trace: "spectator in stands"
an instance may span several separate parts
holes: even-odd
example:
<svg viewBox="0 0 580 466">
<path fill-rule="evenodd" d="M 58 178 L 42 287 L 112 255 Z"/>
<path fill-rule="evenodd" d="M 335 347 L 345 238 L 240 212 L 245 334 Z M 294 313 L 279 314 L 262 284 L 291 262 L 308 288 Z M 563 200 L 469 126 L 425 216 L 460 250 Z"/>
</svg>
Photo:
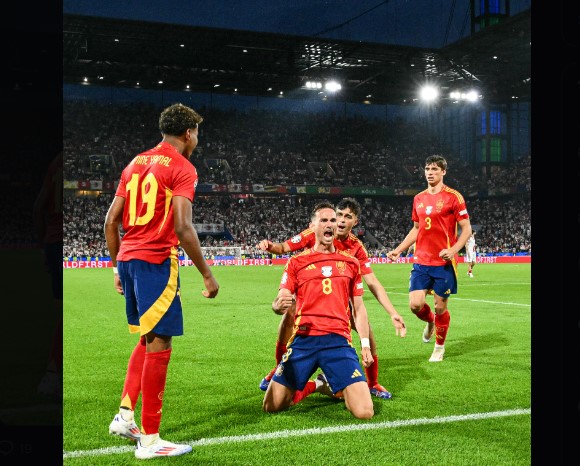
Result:
<svg viewBox="0 0 580 466">
<path fill-rule="evenodd" d="M 208 159 L 225 160 L 231 171 L 231 183 L 246 184 L 255 192 L 266 185 L 307 185 L 315 182 L 306 168 L 310 162 L 331 167 L 335 174 L 330 183 L 334 186 L 370 186 L 394 188 L 398 196 L 373 196 L 372 204 L 365 207 L 365 225 L 379 243 L 372 253 L 377 256 L 384 249 L 391 250 L 412 225 L 405 216 L 406 188 L 422 190 L 423 171 L 416 163 L 416 153 L 427 153 L 437 143 L 428 131 L 419 130 L 417 123 L 400 119 L 390 121 L 388 127 L 378 120 L 260 109 L 247 111 L 250 118 L 240 119 L 237 111 L 210 108 L 213 118 L 202 126 L 203 138 L 191 159 L 204 183 L 213 178 L 221 184 L 228 182 L 224 163 L 216 164 L 217 169 L 209 170 Z M 64 173 L 67 183 L 92 180 L 103 183 L 103 194 L 96 198 L 67 196 L 64 206 L 64 257 L 98 257 L 107 251 L 99 226 L 112 196 L 111 190 L 120 168 L 132 160 L 134 147 L 150 148 L 156 142 L 157 130 L 153 124 L 159 111 L 156 106 L 146 103 L 101 103 L 93 101 L 68 99 L 63 102 L 64 120 L 72 135 L 64 143 L 65 152 Z M 497 164 L 488 175 L 489 183 L 482 183 L 480 173 L 449 153 L 446 160 L 462 169 L 455 170 L 451 179 L 466 190 L 474 217 L 486 220 L 478 232 L 478 246 L 480 255 L 530 252 L 530 154 L 503 167 Z M 260 194 L 244 199 L 232 199 L 224 192 L 214 192 L 210 195 L 196 196 L 196 221 L 200 223 L 224 223 L 232 235 L 235 245 L 252 249 L 254 254 L 261 253 L 253 247 L 269 230 L 273 241 L 282 242 L 292 233 L 301 229 L 298 219 L 307 215 L 314 202 L 305 195 L 287 197 L 297 211 L 295 219 L 289 215 L 284 194 L 269 194 L 268 199 Z M 22 247 L 33 242 L 26 222 L 19 221 L 18 208 L 13 205 L 2 208 L 10 224 L 0 236 L 0 244 Z M 89 154 L 111 154 L 115 163 L 106 173 L 92 172 Z M 131 147 L 117 128 L 127 129 L 133 135 Z M 505 217 L 516 227 L 505 228 Z M 137 113 L 143 117 L 138 121 L 130 117 Z M 477 197 L 488 190 L 490 198 Z M 273 195 L 279 196 L 280 202 L 271 202 Z M 65 188 L 65 196 L 74 191 Z"/>
</svg>

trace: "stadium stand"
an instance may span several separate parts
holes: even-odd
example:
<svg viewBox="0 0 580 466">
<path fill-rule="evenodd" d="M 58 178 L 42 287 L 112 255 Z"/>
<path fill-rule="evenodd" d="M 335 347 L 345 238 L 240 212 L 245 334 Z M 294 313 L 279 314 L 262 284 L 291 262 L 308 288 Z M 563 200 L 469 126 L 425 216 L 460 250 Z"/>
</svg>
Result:
<svg viewBox="0 0 580 466">
<path fill-rule="evenodd" d="M 200 129 L 200 143 L 191 160 L 198 170 L 200 182 L 227 186 L 234 184 L 345 186 L 362 186 L 378 188 L 394 188 L 398 195 L 360 197 L 364 212 L 357 231 L 371 254 L 378 255 L 395 246 L 410 228 L 411 194 L 402 194 L 423 189 L 424 181 L 421 163 L 430 153 L 443 153 L 451 166 L 445 182 L 465 193 L 473 223 L 478 229 L 478 253 L 486 255 L 531 254 L 530 199 L 530 155 L 509 166 L 495 166 L 492 176 L 485 180 L 465 162 L 443 148 L 418 125 L 403 120 L 387 125 L 380 121 L 364 119 L 360 117 L 340 118 L 334 115 L 307 114 L 275 110 L 256 110 L 243 113 L 233 110 L 201 108 L 200 113 L 206 118 Z M 105 104 L 81 100 L 65 100 L 64 121 L 70 136 L 65 141 L 65 181 L 81 183 L 86 189 L 65 189 L 64 257 L 108 257 L 102 230 L 102 222 L 113 193 L 120 169 L 134 157 L 134 151 L 151 147 L 161 138 L 155 125 L 141 123 L 154 121 L 159 109 L 148 103 Z M 305 228 L 310 208 L 321 196 L 268 193 L 244 196 L 221 193 L 197 193 L 193 221 L 200 224 L 224 224 L 223 234 L 199 234 L 205 246 L 241 246 L 244 256 L 262 256 L 254 247 L 261 238 L 269 237 L 274 241 L 281 241 Z M 93 181 L 101 181 L 105 189 L 90 189 Z M 96 154 L 107 154 L 109 159 L 90 157 Z M 326 197 L 333 201 L 333 196 L 326 192 Z"/>
</svg>

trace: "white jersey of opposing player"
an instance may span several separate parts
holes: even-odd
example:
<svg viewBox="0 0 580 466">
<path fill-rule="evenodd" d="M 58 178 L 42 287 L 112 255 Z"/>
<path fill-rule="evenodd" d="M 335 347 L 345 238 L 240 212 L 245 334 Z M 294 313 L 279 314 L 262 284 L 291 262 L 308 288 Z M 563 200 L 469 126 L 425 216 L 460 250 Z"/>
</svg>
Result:
<svg viewBox="0 0 580 466">
<path fill-rule="evenodd" d="M 473 235 L 471 235 L 468 239 L 465 246 L 466 254 L 465 252 L 465 257 L 464 261 L 467 263 L 474 262 L 476 262 L 476 250 L 475 239 Z"/>
</svg>

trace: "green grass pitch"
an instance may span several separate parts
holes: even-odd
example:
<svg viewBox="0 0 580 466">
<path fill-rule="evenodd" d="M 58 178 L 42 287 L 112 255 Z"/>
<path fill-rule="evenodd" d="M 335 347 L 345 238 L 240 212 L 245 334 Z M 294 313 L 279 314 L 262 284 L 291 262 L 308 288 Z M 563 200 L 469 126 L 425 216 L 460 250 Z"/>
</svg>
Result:
<svg viewBox="0 0 580 466">
<path fill-rule="evenodd" d="M 203 282 L 194 267 L 180 268 L 184 311 L 185 336 L 174 338 L 163 409 L 161 436 L 169 441 L 191 443 L 194 452 L 168 460 L 174 465 L 353 465 L 529 465 L 531 461 L 531 264 L 477 264 L 473 279 L 466 276 L 466 265 L 459 264 L 459 293 L 450 298 L 451 325 L 446 343 L 446 359 L 441 363 L 428 363 L 434 343 L 424 344 L 420 338 L 424 325 L 408 309 L 408 279 L 411 266 L 407 264 L 374 265 L 374 272 L 386 289 L 393 304 L 405 320 L 408 330 L 406 338 L 397 337 L 388 315 L 365 287 L 365 302 L 377 340 L 380 366 L 379 381 L 394 394 L 391 400 L 374 399 L 375 417 L 369 421 L 355 420 L 345 408 L 344 403 L 316 393 L 283 413 L 267 414 L 261 410 L 263 392 L 257 387 L 262 377 L 273 367 L 276 336 L 280 318 L 269 307 L 276 294 L 283 266 L 213 267 L 220 289 L 217 299 L 207 300 L 201 294 Z M 138 463 L 133 454 L 134 443 L 108 435 L 108 426 L 118 408 L 128 356 L 139 337 L 128 333 L 124 310 L 124 298 L 114 291 L 112 269 L 64 270 L 64 358 L 63 461 L 65 465 L 132 465 Z"/>
</svg>

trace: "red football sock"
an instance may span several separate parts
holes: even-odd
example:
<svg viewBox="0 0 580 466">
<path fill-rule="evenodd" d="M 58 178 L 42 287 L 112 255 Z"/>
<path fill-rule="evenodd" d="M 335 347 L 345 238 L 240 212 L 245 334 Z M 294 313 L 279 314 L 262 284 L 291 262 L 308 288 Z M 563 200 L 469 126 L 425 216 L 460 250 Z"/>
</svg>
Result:
<svg viewBox="0 0 580 466">
<path fill-rule="evenodd" d="M 421 320 L 427 322 L 431 322 L 431 323 L 435 321 L 435 316 L 430 307 L 426 302 L 419 312 L 416 313 L 416 316 Z"/>
<path fill-rule="evenodd" d="M 275 366 L 265 377 L 266 380 L 270 381 L 275 373 L 277 369 L 277 366 Z"/>
<path fill-rule="evenodd" d="M 145 336 L 142 336 L 137 343 L 129 359 L 122 395 L 121 400 L 121 406 L 134 410 L 141 392 L 141 381 L 146 350 Z"/>
<path fill-rule="evenodd" d="M 142 421 L 142 432 L 147 435 L 159 433 L 159 428 L 161 420 L 163 397 L 166 381 L 167 371 L 172 349 L 156 352 L 146 353 L 143 367 L 142 378 L 142 413 L 141 417 Z"/>
<path fill-rule="evenodd" d="M 436 342 L 439 345 L 444 345 L 448 330 L 449 326 L 450 319 L 450 315 L 447 309 L 441 314 L 437 314 L 435 317 L 435 324 L 436 328 L 435 332 Z"/>
<path fill-rule="evenodd" d="M 314 380 L 309 380 L 306 384 L 303 390 L 298 390 L 296 391 L 292 400 L 292 404 L 296 404 L 306 397 L 313 393 L 314 392 L 316 388 L 316 384 Z"/>
<path fill-rule="evenodd" d="M 279 341 L 277 341 L 276 344 L 276 365 L 278 365 L 281 361 L 283 356 L 287 349 L 286 344 Z"/>
<path fill-rule="evenodd" d="M 281 361 L 283 356 L 287 349 L 285 344 L 284 344 L 277 340 L 276 345 L 276 365 L 265 377 L 266 380 L 271 380 L 276 371 L 277 367 L 277 366 Z"/>
<path fill-rule="evenodd" d="M 371 388 L 378 384 L 378 355 L 372 354 L 374 361 L 372 365 L 366 368 L 365 367 L 365 371 L 369 388 Z"/>
</svg>

